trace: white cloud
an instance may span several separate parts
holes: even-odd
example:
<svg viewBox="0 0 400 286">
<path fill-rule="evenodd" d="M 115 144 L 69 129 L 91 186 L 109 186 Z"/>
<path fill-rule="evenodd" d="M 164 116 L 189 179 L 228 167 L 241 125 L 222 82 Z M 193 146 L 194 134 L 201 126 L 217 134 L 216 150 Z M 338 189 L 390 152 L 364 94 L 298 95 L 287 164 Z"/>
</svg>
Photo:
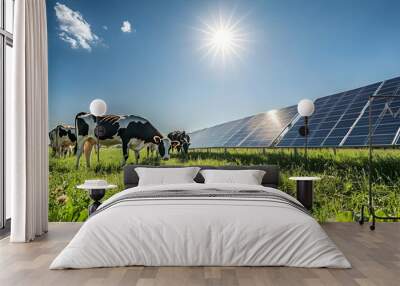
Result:
<svg viewBox="0 0 400 286">
<path fill-rule="evenodd" d="M 129 21 L 123 21 L 121 28 L 121 31 L 125 33 L 131 33 L 132 29 L 131 30 L 131 25 Z"/>
<path fill-rule="evenodd" d="M 59 23 L 59 28 L 61 32 L 59 34 L 60 39 L 70 44 L 71 48 L 75 49 L 82 48 L 91 51 L 93 45 L 94 45 L 100 41 L 98 36 L 92 32 L 90 25 L 83 17 L 80 12 L 71 10 L 70 8 L 63 4 L 57 2 L 54 8 L 56 13 L 57 18 Z"/>
<path fill-rule="evenodd" d="M 61 32 L 59 35 L 61 39 L 70 44 L 71 48 L 75 49 L 79 48 L 77 40 L 75 40 L 75 39 L 68 36 L 65 32 Z"/>
</svg>

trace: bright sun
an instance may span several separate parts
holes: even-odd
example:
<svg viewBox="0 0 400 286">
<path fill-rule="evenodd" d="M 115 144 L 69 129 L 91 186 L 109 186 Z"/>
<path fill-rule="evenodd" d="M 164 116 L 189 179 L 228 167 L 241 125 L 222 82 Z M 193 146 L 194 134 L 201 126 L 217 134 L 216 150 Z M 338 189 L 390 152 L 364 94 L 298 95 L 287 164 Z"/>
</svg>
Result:
<svg viewBox="0 0 400 286">
<path fill-rule="evenodd" d="M 211 44 L 212 48 L 222 52 L 225 52 L 234 48 L 234 39 L 231 31 L 222 27 L 214 32 L 213 37 L 212 35 L 210 46 Z"/>
<path fill-rule="evenodd" d="M 196 30 L 200 31 L 203 37 L 202 40 L 201 50 L 205 51 L 205 56 L 211 56 L 213 62 L 220 60 L 225 64 L 230 58 L 235 57 L 240 58 L 240 54 L 244 49 L 244 42 L 246 42 L 246 35 L 239 29 L 239 25 L 242 19 L 233 22 L 233 16 L 225 18 L 219 15 L 219 17 L 210 23 L 203 21 L 203 27 Z"/>
</svg>

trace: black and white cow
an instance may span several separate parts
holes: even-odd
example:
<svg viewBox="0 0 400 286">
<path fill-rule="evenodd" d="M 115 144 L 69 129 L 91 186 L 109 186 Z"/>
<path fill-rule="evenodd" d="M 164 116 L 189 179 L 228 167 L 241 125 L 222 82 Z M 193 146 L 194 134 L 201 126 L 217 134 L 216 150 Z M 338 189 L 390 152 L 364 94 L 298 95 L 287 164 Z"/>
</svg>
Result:
<svg viewBox="0 0 400 286">
<path fill-rule="evenodd" d="M 138 162 L 140 150 L 146 146 L 152 144 L 156 144 L 161 158 L 165 160 L 169 159 L 169 150 L 171 145 L 171 141 L 163 136 L 149 121 L 141 117 L 133 115 L 108 115 L 97 117 L 89 113 L 78 113 L 75 119 L 77 134 L 77 154 L 76 167 L 78 168 L 81 155 L 84 150 L 87 166 L 90 167 L 90 154 L 93 146 L 97 141 L 97 136 L 99 137 L 99 141 L 102 146 L 110 146 L 122 144 L 123 157 L 122 164 L 125 164 L 129 154 L 129 149 L 134 150 L 136 157 L 136 162 Z M 89 141 L 92 144 L 84 144 Z"/>
<path fill-rule="evenodd" d="M 176 148 L 178 152 L 182 152 L 181 151 L 185 154 L 189 153 L 188 152 L 189 147 L 191 143 L 190 142 L 190 136 L 184 131 L 172 131 L 174 132 L 170 132 L 167 136 L 170 140 L 175 142 L 179 142 L 179 144 L 174 144 L 176 145 L 172 146 L 172 149 Z"/>
<path fill-rule="evenodd" d="M 53 129 L 49 132 L 50 146 L 52 149 L 52 156 L 61 156 L 72 155 L 74 147 L 76 145 L 76 141 L 75 128 L 71 126 L 67 125 L 58 125 Z"/>
</svg>

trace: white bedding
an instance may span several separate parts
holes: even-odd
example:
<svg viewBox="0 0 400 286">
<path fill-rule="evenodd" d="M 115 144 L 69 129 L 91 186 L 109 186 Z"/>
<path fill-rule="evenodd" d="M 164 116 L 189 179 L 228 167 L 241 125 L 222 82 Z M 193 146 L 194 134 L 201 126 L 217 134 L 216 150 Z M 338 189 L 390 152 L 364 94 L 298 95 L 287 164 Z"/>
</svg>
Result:
<svg viewBox="0 0 400 286">
<path fill-rule="evenodd" d="M 182 199 L 176 198 L 155 198 L 120 202 L 105 209 L 87 220 L 69 244 L 56 258 L 49 269 L 105 267 L 134 265 L 157 266 L 275 266 L 351 268 L 350 264 L 320 226 L 312 217 L 290 205 L 254 198 L 200 198 L 195 197 Z M 230 184 L 192 184 L 135 187 L 116 194 L 105 202 L 100 208 L 109 202 L 132 192 L 174 190 L 202 190 L 206 188 L 214 188 L 231 190 L 263 190 L 276 193 L 295 201 L 292 197 L 278 190 L 261 186 Z"/>
</svg>

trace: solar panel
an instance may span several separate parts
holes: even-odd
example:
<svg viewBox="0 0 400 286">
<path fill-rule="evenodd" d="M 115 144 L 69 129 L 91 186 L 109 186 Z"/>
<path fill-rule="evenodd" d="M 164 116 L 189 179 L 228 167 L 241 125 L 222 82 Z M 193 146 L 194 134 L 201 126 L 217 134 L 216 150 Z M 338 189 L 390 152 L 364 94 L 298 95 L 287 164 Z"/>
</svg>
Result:
<svg viewBox="0 0 400 286">
<path fill-rule="evenodd" d="M 395 96 L 399 95 L 399 98 L 374 98 L 371 104 L 371 118 L 372 134 L 373 134 L 371 143 L 374 145 L 379 145 L 383 146 L 395 144 L 396 134 L 398 134 L 400 126 L 400 118 L 396 113 L 400 107 L 400 77 L 383 82 L 374 96 Z M 365 106 L 367 107 L 362 115 L 351 130 L 347 138 L 343 144 L 343 146 L 364 146 L 368 145 L 369 123 L 369 106 Z"/>
<path fill-rule="evenodd" d="M 241 126 L 249 118 L 241 119 L 225 123 L 209 128 L 204 129 L 194 132 L 190 134 L 191 140 L 191 148 L 219 147 L 222 147 L 227 140 L 232 136 L 232 133 L 236 132 L 236 127 Z"/>
<path fill-rule="evenodd" d="M 319 146 L 323 141 L 328 134 L 335 123 L 334 118 L 338 118 L 339 114 L 333 109 L 339 100 L 343 93 L 337 94 L 317 99 L 314 103 L 315 107 L 315 111 L 313 115 L 309 119 L 309 127 L 310 133 L 308 137 L 308 142 L 309 146 Z M 300 135 L 298 131 L 300 127 L 304 125 L 304 121 L 301 117 L 285 135 L 281 141 L 276 145 L 279 147 L 293 147 L 304 146 L 305 142 L 305 138 Z"/>
<path fill-rule="evenodd" d="M 308 143 L 310 147 L 366 146 L 368 142 L 368 132 L 369 117 L 368 100 L 370 96 L 382 96 L 395 95 L 399 97 L 388 100 L 376 97 L 371 104 L 371 121 L 373 125 L 373 145 L 400 145 L 400 78 L 398 77 L 344 92 L 316 99 L 315 103 L 315 112 L 309 119 L 309 130 Z M 304 125 L 304 119 L 299 117 L 296 106 L 291 106 L 274 111 L 271 111 L 218 125 L 191 133 L 192 148 L 221 147 L 266 147 L 274 145 L 278 147 L 303 147 L 306 139 L 300 135 L 298 131 L 300 127 Z"/>
<path fill-rule="evenodd" d="M 263 114 L 257 114 L 257 115 L 250 117 L 247 121 L 243 123 L 231 137 L 224 145 L 226 147 L 235 147 L 239 146 L 240 142 L 250 134 L 257 126 L 262 120 L 263 118 Z"/>
<path fill-rule="evenodd" d="M 225 126 L 226 130 L 226 132 L 224 132 L 221 134 L 219 134 L 218 146 L 224 146 L 227 141 L 235 134 L 238 128 L 240 128 L 240 126 L 246 122 L 247 122 L 248 118 L 243 118 L 245 119 L 242 119 L 230 122 L 231 124 Z"/>
<path fill-rule="evenodd" d="M 200 130 L 193 132 L 189 134 L 190 136 L 191 143 L 190 147 L 193 148 L 199 148 L 203 146 L 203 140 L 201 139 L 205 138 L 204 134 L 207 133 L 207 129 L 204 129 Z"/>
<path fill-rule="evenodd" d="M 297 114 L 297 106 L 290 106 L 290 107 L 279 109 L 281 110 L 274 110 L 264 113 L 258 126 L 254 128 L 252 132 L 245 138 L 239 144 L 240 147 L 259 147 L 270 146 L 273 142 L 282 132 L 290 123 Z"/>
<path fill-rule="evenodd" d="M 190 134 L 192 143 L 191 148 L 224 147 L 266 147 L 270 146 L 297 114 L 297 110 L 296 106 L 291 106 L 285 108 L 255 115 L 234 121 L 229 122 L 212 127 L 197 131 Z"/>
<path fill-rule="evenodd" d="M 336 123 L 334 127 L 326 138 L 322 144 L 322 146 L 331 147 L 339 146 L 346 136 L 355 122 L 360 116 L 364 110 L 370 96 L 374 94 L 378 87 L 379 87 L 380 83 L 375 84 L 371 85 L 346 93 L 346 97 L 349 99 L 349 103 L 347 105 L 343 104 L 337 108 L 343 108 L 343 113 Z"/>
<path fill-rule="evenodd" d="M 309 119 L 309 127 L 310 133 L 308 137 L 308 145 L 311 147 L 335 147 L 339 146 L 346 136 L 354 123 L 360 116 L 364 110 L 369 98 L 379 87 L 380 83 L 376 83 L 371 85 L 341 93 L 317 99 L 315 102 L 315 113 Z M 302 147 L 305 143 L 305 138 L 298 133 L 298 129 L 305 124 L 301 118 L 277 145 L 279 147 Z"/>
</svg>

